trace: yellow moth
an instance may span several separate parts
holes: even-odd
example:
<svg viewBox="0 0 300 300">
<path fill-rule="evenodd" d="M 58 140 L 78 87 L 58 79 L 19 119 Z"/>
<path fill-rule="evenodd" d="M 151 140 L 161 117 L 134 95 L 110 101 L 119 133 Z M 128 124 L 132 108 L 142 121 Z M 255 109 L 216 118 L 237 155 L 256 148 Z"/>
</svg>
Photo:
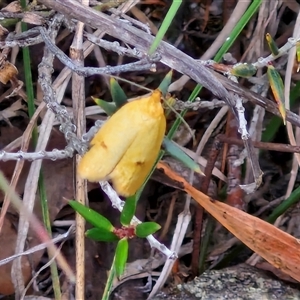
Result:
<svg viewBox="0 0 300 300">
<path fill-rule="evenodd" d="M 91 148 L 83 157 L 80 162 L 78 168 L 79 176 L 92 182 L 96 182 L 104 180 L 111 180 L 115 189 L 119 194 L 127 197 L 133 195 L 141 187 L 150 171 L 158 155 L 166 129 L 166 120 L 161 102 L 161 91 L 157 89 L 150 94 L 128 103 L 121 107 L 101 128 L 92 140 L 90 144 Z"/>
</svg>

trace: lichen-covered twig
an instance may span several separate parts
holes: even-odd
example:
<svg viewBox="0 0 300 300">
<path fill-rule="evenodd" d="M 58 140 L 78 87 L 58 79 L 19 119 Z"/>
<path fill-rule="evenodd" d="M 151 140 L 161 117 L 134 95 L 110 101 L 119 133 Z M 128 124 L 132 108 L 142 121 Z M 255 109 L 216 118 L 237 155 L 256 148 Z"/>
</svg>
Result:
<svg viewBox="0 0 300 300">
<path fill-rule="evenodd" d="M 40 32 L 44 42 L 49 50 L 66 66 L 76 73 L 85 77 L 98 74 L 107 75 L 122 73 L 126 72 L 133 71 L 149 70 L 153 68 L 153 64 L 155 60 L 155 57 L 152 62 L 148 57 L 137 62 L 125 64 L 117 66 L 111 67 L 113 66 L 108 66 L 100 68 L 88 67 L 82 67 L 74 64 L 72 60 L 66 55 L 52 42 L 47 33 L 45 28 L 40 27 Z"/>
</svg>

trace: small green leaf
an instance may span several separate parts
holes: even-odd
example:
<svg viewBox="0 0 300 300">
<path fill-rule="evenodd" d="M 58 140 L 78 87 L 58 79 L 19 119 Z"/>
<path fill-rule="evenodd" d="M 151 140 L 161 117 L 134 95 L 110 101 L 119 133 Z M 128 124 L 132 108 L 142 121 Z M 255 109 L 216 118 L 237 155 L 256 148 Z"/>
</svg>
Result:
<svg viewBox="0 0 300 300">
<path fill-rule="evenodd" d="M 154 222 L 145 222 L 137 225 L 135 230 L 136 236 L 141 237 L 139 238 L 144 238 L 154 233 L 160 229 L 161 227 L 160 225 Z"/>
<path fill-rule="evenodd" d="M 200 174 L 204 175 L 204 174 L 201 170 L 199 165 L 181 149 L 177 146 L 177 144 L 165 137 L 162 144 L 166 152 L 169 154 L 173 157 L 180 161 L 189 168 L 194 171 Z"/>
<path fill-rule="evenodd" d="M 299 40 L 296 44 L 296 50 L 297 62 L 300 63 L 300 42 Z"/>
<path fill-rule="evenodd" d="M 284 101 L 284 85 L 281 77 L 279 73 L 272 65 L 268 65 L 267 72 L 268 77 L 270 84 L 271 89 L 278 106 L 279 111 L 283 119 L 284 124 L 286 124 L 286 113 Z"/>
<path fill-rule="evenodd" d="M 110 90 L 112 97 L 113 100 L 117 107 L 118 108 L 122 107 L 123 105 L 127 103 L 127 97 L 125 93 L 119 84 L 115 79 L 111 77 L 110 82 Z"/>
<path fill-rule="evenodd" d="M 171 71 L 173 70 L 169 71 L 161 83 L 158 88 L 162 93 L 163 96 L 165 97 L 167 93 L 168 88 L 171 82 L 173 71 Z"/>
<path fill-rule="evenodd" d="M 234 66 L 233 67 L 230 71 L 231 74 L 238 77 L 242 77 L 244 78 L 251 77 L 257 72 L 257 68 L 254 65 L 246 63 L 241 63 Z"/>
<path fill-rule="evenodd" d="M 300 44 L 299 40 L 296 44 L 296 56 L 298 64 L 297 72 L 299 72 L 300 66 Z"/>
<path fill-rule="evenodd" d="M 127 198 L 126 199 L 125 204 L 121 213 L 120 220 L 121 224 L 124 226 L 125 226 L 129 225 L 135 213 L 136 209 L 136 199 L 135 195 Z"/>
<path fill-rule="evenodd" d="M 126 238 L 119 240 L 119 242 L 118 242 L 115 254 L 115 269 L 117 277 L 120 277 L 124 272 L 128 256 L 128 240 Z"/>
<path fill-rule="evenodd" d="M 266 35 L 266 39 L 270 50 L 273 56 L 277 56 L 279 54 L 279 50 L 278 47 L 275 42 L 271 35 L 268 32 Z"/>
<path fill-rule="evenodd" d="M 76 201 L 71 200 L 70 202 L 69 200 L 69 205 L 84 218 L 84 219 L 95 227 L 104 229 L 108 231 L 113 231 L 114 228 L 110 221 L 95 211 L 87 207 Z"/>
<path fill-rule="evenodd" d="M 117 110 L 117 108 L 115 104 L 113 103 L 107 102 L 98 98 L 96 98 L 92 97 L 92 98 L 96 104 L 102 108 L 108 116 L 110 116 L 114 114 Z"/>
<path fill-rule="evenodd" d="M 85 234 L 86 236 L 87 237 L 97 241 L 110 242 L 118 241 L 119 240 L 117 236 L 112 232 L 104 229 L 102 228 L 93 228 L 88 230 L 87 230 Z"/>
</svg>

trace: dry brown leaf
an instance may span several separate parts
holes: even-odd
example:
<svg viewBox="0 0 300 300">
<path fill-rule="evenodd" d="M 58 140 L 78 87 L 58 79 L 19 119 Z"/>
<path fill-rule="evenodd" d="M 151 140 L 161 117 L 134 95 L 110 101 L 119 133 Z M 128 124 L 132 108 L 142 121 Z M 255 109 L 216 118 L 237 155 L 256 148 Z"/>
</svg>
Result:
<svg viewBox="0 0 300 300">
<path fill-rule="evenodd" d="M 17 69 L 14 65 L 7 61 L 5 61 L 1 67 L 0 70 L 0 82 L 4 84 L 8 84 L 6 83 L 18 74 L 18 70 Z"/>
<path fill-rule="evenodd" d="M 17 13 L 22 11 L 22 9 L 21 5 L 19 1 L 13 1 L 1 10 L 2 11 L 6 12 Z"/>
<path fill-rule="evenodd" d="M 13 117 L 17 116 L 21 113 L 19 111 L 23 109 L 26 109 L 26 107 L 22 102 L 21 100 L 18 100 L 15 102 L 9 107 L 1 111 L 0 120 L 8 120 Z"/>
<path fill-rule="evenodd" d="M 15 221 L 8 215 L 6 215 L 0 236 L 0 245 L 2 245 L 0 253 L 0 260 L 2 260 L 13 255 L 14 255 L 17 236 L 16 228 L 16 219 Z M 12 262 L 7 263 L 7 264 L 0 266 L 0 294 L 9 295 L 14 293 L 14 287 L 11 281 L 11 272 Z M 44 251 L 39 251 L 30 255 L 30 262 L 27 255 L 22 258 L 22 269 L 25 283 L 29 281 L 32 275 L 32 271 L 31 266 L 36 267 Z M 39 243 L 36 238 L 30 237 L 28 241 L 29 248 L 35 246 Z"/>
<path fill-rule="evenodd" d="M 35 25 L 43 25 L 45 23 L 45 19 L 43 17 L 31 12 L 27 12 L 23 14 L 25 15 L 24 16 L 22 20 L 23 22 Z"/>
<path fill-rule="evenodd" d="M 0 24 L 0 41 L 4 41 L 7 36 L 9 33 L 9 31 L 4 27 Z"/>
<path fill-rule="evenodd" d="M 54 161 L 48 160 L 44 160 L 42 167 L 49 209 L 50 218 L 52 222 L 60 210 L 65 204 L 63 198 L 71 199 L 74 197 L 73 190 L 73 162 L 71 158 L 67 159 Z M 53 131 L 46 150 L 49 151 L 55 149 L 63 149 L 66 143 L 62 134 L 55 131 Z M 2 135 L 0 139 L 0 147 L 2 144 L 2 147 L 9 142 L 10 137 L 14 136 L 14 138 L 21 134 L 17 128 L 13 127 L 5 127 L 1 129 Z M 30 162 L 26 161 L 17 185 L 16 190 L 17 194 L 23 194 L 25 184 L 28 174 L 30 166 Z M 6 162 L 0 161 L 0 168 L 8 180 L 11 178 L 16 164 L 15 160 Z M 42 216 L 39 197 L 37 196 L 36 204 L 34 210 L 39 219 L 42 219 Z M 0 190 L 0 204 L 3 199 L 3 195 Z M 32 150 L 32 146 L 29 151 Z"/>
<path fill-rule="evenodd" d="M 268 223 L 256 217 L 250 215 L 238 209 L 214 200 L 197 190 L 181 177 L 172 171 L 169 167 L 162 163 L 158 163 L 158 168 L 163 170 L 166 175 L 183 185 L 183 189 L 197 201 L 201 206 L 247 246 L 274 266 L 290 276 L 300 282 L 300 244 L 299 240 Z"/>
<path fill-rule="evenodd" d="M 43 171 L 51 223 L 54 220 L 57 214 L 65 204 L 63 200 L 64 197 L 69 199 L 73 199 L 73 163 L 72 159 L 66 159 L 54 161 L 45 160 L 43 163 Z M 7 213 L 0 237 L 0 245 L 5 245 L 0 252 L 0 259 L 6 258 L 14 254 L 17 235 L 16 229 L 17 225 L 17 217 L 15 217 L 15 223 L 13 227 L 7 218 Z M 10 294 L 14 293 L 13 286 L 10 276 L 11 270 L 11 263 L 0 267 L 0 294 Z M 33 261 L 33 265 L 29 264 L 27 259 L 23 259 L 23 274 L 25 282 L 29 281 L 32 275 L 31 266 L 35 268 L 41 257 L 41 251 L 32 256 Z M 65 141 L 62 134 L 54 131 L 51 136 L 47 150 L 51 150 L 55 148 L 62 149 L 65 147 Z M 30 166 L 30 162 L 25 162 L 16 190 L 19 194 L 23 193 L 25 184 Z M 8 142 L 11 142 L 9 138 L 18 136 L 21 133 L 14 127 L 3 127 L 1 133 L 5 132 L 10 134 L 6 139 L 1 136 L 0 141 L 0 145 L 4 145 Z M 2 162 L 1 160 L 0 167 L 4 172 L 7 179 L 11 178 L 16 162 L 12 161 Z M 30 247 L 35 246 L 40 243 L 35 234 L 29 232 L 28 239 Z M 39 219 L 43 219 L 38 195 L 35 203 L 34 212 Z M 0 203 L 3 198 L 3 193 L 0 191 Z M 15 210 L 11 210 L 15 215 Z"/>
</svg>

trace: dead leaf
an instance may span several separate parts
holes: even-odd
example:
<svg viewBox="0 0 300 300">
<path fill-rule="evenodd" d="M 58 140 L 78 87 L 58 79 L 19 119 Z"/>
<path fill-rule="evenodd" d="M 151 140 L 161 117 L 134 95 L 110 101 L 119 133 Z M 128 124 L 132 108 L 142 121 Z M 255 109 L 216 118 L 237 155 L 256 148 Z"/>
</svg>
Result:
<svg viewBox="0 0 300 300">
<path fill-rule="evenodd" d="M 20 112 L 19 110 L 26 109 L 26 107 L 22 102 L 21 100 L 18 100 L 15 102 L 9 107 L 1 111 L 0 116 L 0 120 L 8 120 L 13 117 L 17 116 L 21 113 Z"/>
<path fill-rule="evenodd" d="M 7 61 L 5 61 L 1 67 L 0 70 L 0 82 L 4 84 L 7 84 L 8 81 L 12 79 L 12 78 L 18 74 L 18 70 L 17 69 L 14 65 Z"/>
<path fill-rule="evenodd" d="M 0 236 L 0 245 L 2 245 L 0 253 L 0 260 L 2 260 L 13 255 L 14 255 L 15 248 L 17 236 L 16 226 L 17 222 L 8 214 L 7 214 L 4 220 L 4 222 Z M 11 272 L 12 262 L 7 263 L 7 264 L 0 266 L 0 294 L 6 295 L 10 295 L 14 293 L 14 287 L 11 281 Z M 35 268 L 40 260 L 40 259 L 44 251 L 40 251 L 30 254 L 30 259 L 28 259 L 29 256 L 24 256 L 22 259 L 22 267 L 24 282 L 28 282 L 32 275 L 32 269 L 31 267 Z M 28 241 L 29 248 L 35 246 L 39 243 L 36 238 L 30 237 L 29 236 Z"/>
<path fill-rule="evenodd" d="M 4 27 L 0 24 L 0 41 L 4 41 L 7 36 L 9 33 L 9 31 Z"/>
<path fill-rule="evenodd" d="M 30 12 L 26 12 L 25 14 L 24 12 L 24 16 L 22 20 L 23 22 L 35 25 L 43 25 L 45 23 L 45 19 L 42 17 L 34 13 Z"/>
<path fill-rule="evenodd" d="M 172 171 L 169 167 L 160 162 L 158 164 L 158 168 L 163 170 L 166 175 L 178 182 L 184 185 L 184 190 L 190 195 L 209 213 L 233 234 L 247 246 L 274 266 L 290 276 L 300 282 L 300 241 L 272 225 L 256 217 L 250 215 L 238 209 L 221 202 L 214 200 L 197 190 L 177 174 Z"/>
<path fill-rule="evenodd" d="M 1 11 L 5 12 L 18 13 L 22 11 L 22 8 L 19 1 L 14 1 L 12 2 L 2 9 Z"/>
</svg>

